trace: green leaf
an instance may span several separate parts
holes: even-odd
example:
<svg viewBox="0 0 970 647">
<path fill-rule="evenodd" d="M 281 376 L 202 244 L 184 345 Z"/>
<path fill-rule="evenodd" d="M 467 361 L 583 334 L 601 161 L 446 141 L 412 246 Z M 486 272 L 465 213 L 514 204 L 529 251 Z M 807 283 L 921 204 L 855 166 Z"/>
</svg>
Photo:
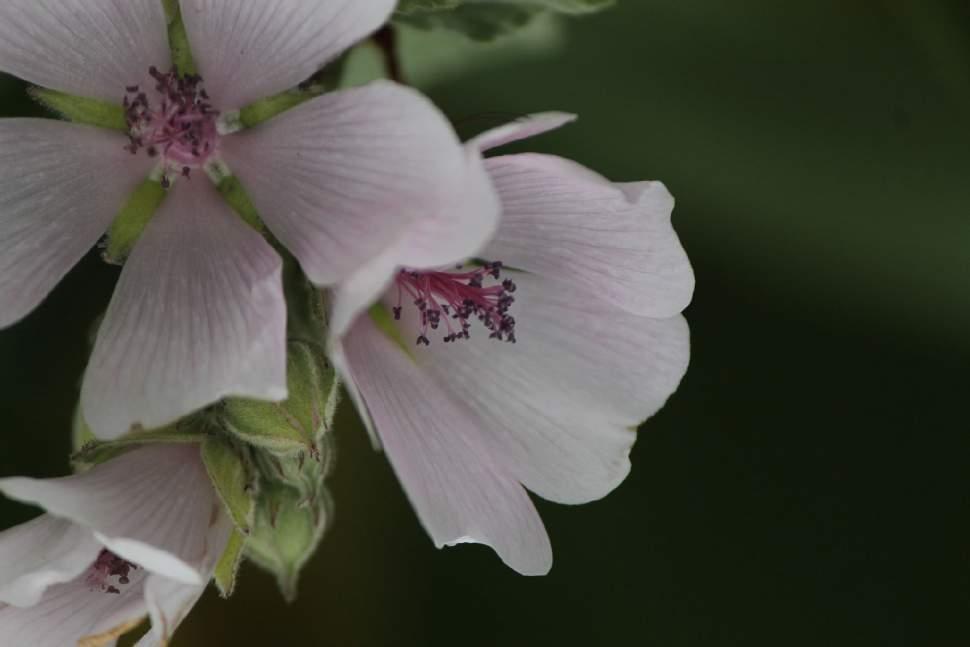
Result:
<svg viewBox="0 0 970 647">
<path fill-rule="evenodd" d="M 168 194 L 159 182 L 149 179 L 138 186 L 110 227 L 108 233 L 107 244 L 103 252 L 104 261 L 115 264 L 121 264 L 125 261 L 144 231 L 150 220 Z"/>
<path fill-rule="evenodd" d="M 532 20 L 544 10 L 540 6 L 530 5 L 517 6 L 491 5 L 462 5 L 448 11 L 444 11 L 402 15 L 400 21 L 422 29 L 445 28 L 461 32 L 473 40 L 489 41 L 512 33 L 529 25 Z"/>
<path fill-rule="evenodd" d="M 124 109 L 121 105 L 100 100 L 77 96 L 49 89 L 35 87 L 28 89 L 29 95 L 44 106 L 65 119 L 78 123 L 125 132 L 129 131 Z"/>
<path fill-rule="evenodd" d="M 614 6 L 614 0 L 531 0 L 527 2 L 512 2 L 504 0 L 404 0 L 398 8 L 398 20 L 425 29 L 441 27 L 459 31 L 476 40 L 489 41 L 512 33 L 527 26 L 537 16 L 545 12 L 573 15 L 589 14 Z"/>
<path fill-rule="evenodd" d="M 463 0 L 403 0 L 398 4 L 397 12 L 404 15 L 427 12 L 433 12 L 453 9 L 461 4 Z"/>
<path fill-rule="evenodd" d="M 612 7 L 616 4 L 615 0 L 531 0 L 534 4 L 539 5 L 547 9 L 561 13 L 577 15 L 598 12 Z"/>
<path fill-rule="evenodd" d="M 408 15 L 439 12 L 453 10 L 461 6 L 478 5 L 487 5 L 493 8 L 497 5 L 534 6 L 566 14 L 581 14 L 597 12 L 615 6 L 615 0 L 528 0 L 521 2 L 514 0 L 401 0 L 397 10 L 399 14 Z"/>
<path fill-rule="evenodd" d="M 247 538 L 235 528 L 231 535 L 227 546 L 214 571 L 214 580 L 222 598 L 229 598 L 234 590 L 239 569 L 243 560 Z"/>
<path fill-rule="evenodd" d="M 225 506 L 238 530 L 246 536 L 251 532 L 256 487 L 253 470 L 249 466 L 242 450 L 225 438 L 218 436 L 207 436 L 202 444 L 202 458 L 213 485 Z"/>
</svg>

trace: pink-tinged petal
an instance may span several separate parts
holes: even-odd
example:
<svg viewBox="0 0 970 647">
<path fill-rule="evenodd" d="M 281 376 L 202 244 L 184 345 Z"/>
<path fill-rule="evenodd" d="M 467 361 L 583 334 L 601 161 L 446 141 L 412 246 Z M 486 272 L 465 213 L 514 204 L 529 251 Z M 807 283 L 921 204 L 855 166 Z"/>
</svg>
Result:
<svg viewBox="0 0 970 647">
<path fill-rule="evenodd" d="M 481 442 L 496 447 L 503 468 L 536 494 L 553 501 L 574 504 L 599 499 L 615 488 L 630 472 L 629 454 L 636 437 L 636 427 L 662 407 L 685 374 L 689 358 L 689 329 L 681 316 L 660 320 L 631 315 L 576 288 L 527 274 L 507 273 L 518 285 L 511 311 L 516 320 L 516 345 L 490 340 L 484 327 L 473 325 L 470 339 L 449 344 L 433 338 L 430 346 L 411 349 L 418 363 L 434 380 L 429 390 L 447 393 L 474 413 Z M 403 341 L 410 343 L 419 334 L 414 308 L 405 308 L 401 324 Z"/>
<path fill-rule="evenodd" d="M 208 551 L 207 539 L 217 502 L 197 445 L 157 445 L 132 451 L 78 475 L 54 479 L 0 478 L 0 490 L 8 497 L 43 507 L 51 514 L 90 529 L 102 544 L 117 555 L 146 569 L 187 584 L 200 585 L 206 581 L 203 567 Z"/>
<path fill-rule="evenodd" d="M 28 119 L 0 119 L 0 285 L 0 327 L 8 326 L 20 320 L 36 307 L 62 278 L 97 242 L 120 211 L 131 192 L 149 173 L 153 162 L 145 156 L 135 158 L 125 151 L 126 140 L 121 134 L 50 120 Z"/>
<path fill-rule="evenodd" d="M 182 14 L 195 58 L 209 93 L 221 109 L 240 108 L 254 101 L 290 88 L 305 80 L 348 48 L 377 29 L 386 21 L 396 4 L 395 0 L 334 0 L 318 1 L 296 0 L 260 0 L 256 2 L 242 2 L 238 0 L 181 0 Z"/>
<path fill-rule="evenodd" d="M 145 598 L 151 621 L 151 630 L 137 643 L 137 647 L 163 647 L 168 645 L 175 631 L 204 592 L 218 562 L 226 548 L 233 526 L 229 516 L 221 511 L 208 533 L 207 544 L 208 549 L 202 565 L 204 584 L 195 586 L 183 584 L 154 574 L 147 579 L 145 590 Z"/>
<path fill-rule="evenodd" d="M 572 114 L 557 112 L 549 112 L 533 114 L 481 134 L 469 141 L 469 145 L 473 146 L 483 152 L 518 141 L 536 136 L 562 127 L 575 121 L 578 117 Z"/>
<path fill-rule="evenodd" d="M 425 527 L 438 547 L 473 542 L 491 546 L 507 565 L 524 574 L 537 575 L 549 572 L 552 560 L 548 537 L 533 504 L 524 490 L 506 471 L 474 420 L 459 402 L 453 401 L 419 369 L 402 349 L 377 329 L 368 317 L 362 317 L 344 340 L 347 360 L 394 469 Z"/>
<path fill-rule="evenodd" d="M 333 339 L 342 336 L 358 316 L 379 299 L 400 267 L 417 269 L 434 268 L 450 265 L 477 256 L 497 230 L 501 208 L 494 188 L 483 166 L 480 153 L 469 145 L 466 149 L 468 158 L 465 190 L 455 196 L 461 201 L 453 207 L 431 212 L 406 231 L 403 238 L 357 271 L 333 290 L 329 332 Z"/>
<path fill-rule="evenodd" d="M 29 607 L 38 603 L 47 589 L 53 585 L 69 582 L 84 573 L 95 560 L 102 549 L 102 545 L 94 538 L 92 531 L 69 521 L 48 515 L 43 515 L 33 520 L 0 533 L 0 603 L 18 607 Z"/>
<path fill-rule="evenodd" d="M 0 69 L 37 85 L 78 95 L 96 98 L 121 104 L 127 86 L 140 85 L 150 79 L 148 72 L 150 65 L 166 70 L 172 65 L 167 37 L 167 21 L 160 0 L 86 0 L 82 2 L 59 0 L 4 0 L 0 5 Z"/>
<path fill-rule="evenodd" d="M 460 143 L 446 119 L 427 99 L 411 89 L 388 82 L 377 82 L 360 88 L 329 94 L 297 107 L 258 127 L 223 139 L 223 151 L 226 161 L 246 187 L 266 224 L 300 261 L 309 278 L 319 285 L 329 286 L 343 280 L 403 239 L 409 228 L 422 219 L 446 223 L 456 210 L 469 209 L 475 217 L 495 206 L 481 203 L 489 190 L 480 168 Z M 430 250 L 414 247 L 415 257 L 421 251 L 440 255 L 440 246 Z"/>
<path fill-rule="evenodd" d="M 650 182 L 616 185 L 587 169 L 567 160 L 551 156 L 529 154 L 492 158 L 486 163 L 501 197 L 504 210 L 498 234 L 485 252 L 485 257 L 556 280 L 567 282 L 632 313 L 663 319 L 679 313 L 690 303 L 694 287 L 694 274 L 687 256 L 670 221 L 675 200 L 661 183 Z"/>
<path fill-rule="evenodd" d="M 147 612 L 143 592 L 147 574 L 143 569 L 131 570 L 129 584 L 117 586 L 119 593 L 109 593 L 91 585 L 83 576 L 70 582 L 51 587 L 40 603 L 25 609 L 0 604 L 0 644 L 16 647 L 65 647 L 79 645 L 111 645 L 123 629 L 132 629 Z"/>
<path fill-rule="evenodd" d="M 82 388 L 82 405 L 85 418 L 97 435 L 113 439 L 136 425 L 157 429 L 228 395 L 278 401 L 286 398 L 285 306 L 281 278 L 281 260 L 261 236 L 234 214 L 204 177 L 178 182 L 151 222 L 127 263 L 99 332 Z"/>
</svg>

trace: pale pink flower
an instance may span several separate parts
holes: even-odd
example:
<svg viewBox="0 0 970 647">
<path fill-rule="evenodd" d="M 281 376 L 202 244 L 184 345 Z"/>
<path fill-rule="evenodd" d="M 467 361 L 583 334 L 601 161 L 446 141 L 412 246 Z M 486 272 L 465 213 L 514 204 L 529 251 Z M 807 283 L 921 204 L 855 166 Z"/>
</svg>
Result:
<svg viewBox="0 0 970 647">
<path fill-rule="evenodd" d="M 173 74 L 162 0 L 6 0 L 0 3 L 0 70 L 47 88 L 127 105 L 132 135 L 52 120 L 0 119 L 0 326 L 12 325 L 31 311 L 104 233 L 136 187 L 163 163 L 166 181 L 176 182 L 128 259 L 98 336 L 82 389 L 83 416 L 99 434 L 114 438 L 135 425 L 159 427 L 227 395 L 277 400 L 286 398 L 285 306 L 281 284 L 281 259 L 267 242 L 229 209 L 200 168 L 221 159 L 241 181 L 271 233 L 297 257 L 310 279 L 323 287 L 347 278 L 375 256 L 386 251 L 423 220 L 448 220 L 454 213 L 473 213 L 481 227 L 462 234 L 485 240 L 499 210 L 479 161 L 466 153 L 444 116 L 415 91 L 387 82 L 321 96 L 250 130 L 222 135 L 216 118 L 298 84 L 381 25 L 393 9 L 395 0 L 180 0 L 181 11 L 201 80 L 178 81 Z M 426 255 L 425 263 L 449 262 L 444 256 Z"/>
<path fill-rule="evenodd" d="M 153 627 L 138 645 L 164 645 L 205 589 L 233 531 L 232 524 L 210 482 L 197 445 L 158 445 L 137 449 L 74 477 L 44 480 L 21 478 L 0 479 L 0 490 L 9 497 L 44 507 L 46 514 L 0 534 L 0 644 L 53 647 L 79 644 L 83 639 L 105 638 L 96 644 L 112 644 L 111 638 L 149 616 Z"/>
<path fill-rule="evenodd" d="M 401 270 L 380 259 L 335 291 L 332 352 L 365 419 L 371 425 L 424 525 L 439 547 L 468 541 L 491 545 L 508 565 L 525 574 L 544 574 L 552 565 L 551 549 L 546 532 L 526 489 L 554 502 L 576 504 L 602 498 L 627 477 L 637 426 L 658 411 L 679 384 L 689 361 L 689 330 L 680 313 L 690 302 L 694 285 L 692 269 L 670 221 L 674 200 L 660 182 L 616 184 L 570 161 L 546 155 L 525 154 L 490 158 L 485 162 L 504 207 L 497 235 L 477 257 L 490 262 L 456 269 L 410 265 Z M 570 122 L 569 115 L 545 114 L 486 133 L 469 144 L 484 151 Z M 419 245 L 449 244 L 429 231 L 411 241 Z M 382 291 L 380 311 L 362 314 Z"/>
</svg>

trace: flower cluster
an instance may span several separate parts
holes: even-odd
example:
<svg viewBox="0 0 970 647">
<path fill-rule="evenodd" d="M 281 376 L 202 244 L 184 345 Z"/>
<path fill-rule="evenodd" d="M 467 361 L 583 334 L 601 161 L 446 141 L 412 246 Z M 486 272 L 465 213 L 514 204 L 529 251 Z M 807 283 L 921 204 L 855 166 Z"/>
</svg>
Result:
<svg viewBox="0 0 970 647">
<path fill-rule="evenodd" d="M 681 313 L 692 297 L 693 272 L 670 222 L 674 200 L 660 182 L 616 184 L 566 159 L 539 154 L 493 155 L 496 148 L 561 127 L 574 119 L 562 113 L 535 114 L 461 143 L 444 115 L 416 91 L 391 81 L 328 92 L 307 79 L 388 21 L 394 0 L 178 0 L 8 0 L 0 5 L 0 69 L 41 87 L 73 122 L 44 119 L 0 119 L 0 326 L 12 326 L 30 313 L 85 254 L 102 241 L 107 260 L 124 265 L 84 373 L 78 419 L 77 475 L 55 480 L 0 479 L 5 496 L 44 507 L 46 515 L 0 534 L 0 637 L 22 645 L 109 644 L 148 616 L 152 628 L 141 644 L 164 644 L 212 578 L 227 596 L 243 558 L 274 572 L 286 596 L 295 594 L 297 575 L 324 533 L 332 504 L 323 482 L 331 466 L 331 425 L 342 383 L 377 444 L 385 453 L 436 546 L 483 542 L 520 574 L 544 574 L 551 568 L 551 545 L 527 490 L 553 502 L 580 503 L 604 497 L 626 477 L 637 426 L 661 408 L 686 372 L 690 337 Z"/>
</svg>

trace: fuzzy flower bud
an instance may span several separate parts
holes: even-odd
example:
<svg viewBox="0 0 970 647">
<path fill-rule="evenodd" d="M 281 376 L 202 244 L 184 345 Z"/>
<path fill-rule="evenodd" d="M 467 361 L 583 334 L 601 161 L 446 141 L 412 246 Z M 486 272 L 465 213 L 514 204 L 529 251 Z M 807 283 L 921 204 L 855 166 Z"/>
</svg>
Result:
<svg viewBox="0 0 970 647">
<path fill-rule="evenodd" d="M 282 456 L 303 453 L 319 460 L 324 436 L 330 429 L 338 398 L 339 384 L 332 366 L 319 346 L 305 341 L 291 340 L 288 344 L 288 367 L 287 376 L 289 397 L 286 401 L 278 403 L 237 398 L 226 400 L 221 418 L 225 429 L 247 444 Z"/>
</svg>

